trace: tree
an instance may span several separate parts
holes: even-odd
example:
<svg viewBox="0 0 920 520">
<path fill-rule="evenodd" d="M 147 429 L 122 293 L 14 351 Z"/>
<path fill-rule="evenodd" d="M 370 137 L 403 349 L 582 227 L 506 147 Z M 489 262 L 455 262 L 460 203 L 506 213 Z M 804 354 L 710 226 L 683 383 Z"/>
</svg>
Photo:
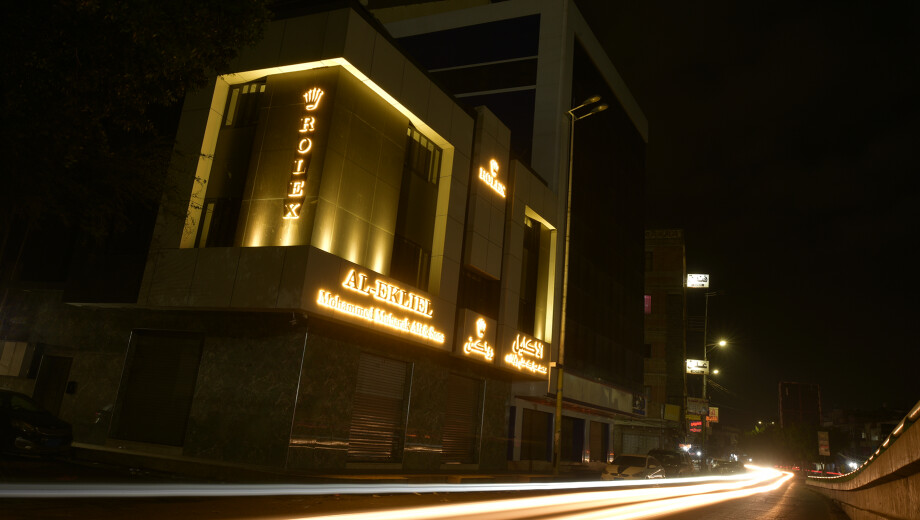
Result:
<svg viewBox="0 0 920 520">
<path fill-rule="evenodd" d="M 223 72 L 242 47 L 258 40 L 269 17 L 266 0 L 161 0 L 151 1 L 64 0 L 13 3 L 6 7 L 0 49 L 6 69 L 2 89 L 2 152 L 5 163 L 0 193 L 0 227 L 7 236 L 13 223 L 28 222 L 30 226 L 62 225 L 98 238 L 126 226 L 135 205 L 155 206 L 159 199 L 162 181 L 172 146 L 176 108 L 188 89 L 200 86 L 213 74 Z"/>
</svg>

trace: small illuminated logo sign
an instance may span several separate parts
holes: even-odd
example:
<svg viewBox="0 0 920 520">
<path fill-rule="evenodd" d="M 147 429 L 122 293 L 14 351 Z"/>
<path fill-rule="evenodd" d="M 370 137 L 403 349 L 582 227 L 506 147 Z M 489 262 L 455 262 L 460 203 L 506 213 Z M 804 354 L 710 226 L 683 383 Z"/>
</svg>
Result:
<svg viewBox="0 0 920 520">
<path fill-rule="evenodd" d="M 528 371 L 534 374 L 547 375 L 549 366 L 544 362 L 545 354 L 545 345 L 541 342 L 528 336 L 518 333 L 511 347 L 511 353 L 506 354 L 504 358 L 505 363 L 520 371 Z"/>
<path fill-rule="evenodd" d="M 490 159 L 490 168 L 488 172 L 482 167 L 479 168 L 479 178 L 489 186 L 493 190 L 503 198 L 506 196 L 506 186 L 498 180 L 497 176 L 499 169 L 499 165 L 496 159 Z"/>
<path fill-rule="evenodd" d="M 320 306 L 340 312 L 352 318 L 365 321 L 372 325 L 439 344 L 444 344 L 445 334 L 428 324 L 406 316 L 401 316 L 392 312 L 385 308 L 350 301 L 331 291 L 320 289 L 318 295 L 317 302 Z M 388 281 L 377 279 L 373 280 L 366 274 L 352 268 L 341 283 L 343 288 L 351 292 L 393 308 L 398 312 L 407 311 L 430 320 L 433 315 L 432 304 L 430 300 L 398 286 Z"/>
<path fill-rule="evenodd" d="M 687 274 L 687 288 L 709 288 L 709 283 L 710 275 L 706 274 Z"/>
<path fill-rule="evenodd" d="M 294 162 L 289 183 L 289 187 L 284 204 L 283 220 L 299 219 L 302 211 L 305 194 L 306 176 L 312 155 L 313 141 L 311 137 L 316 129 L 316 117 L 310 114 L 319 107 L 324 91 L 318 87 L 314 87 L 303 94 L 305 101 L 305 115 L 301 118 L 298 127 L 298 140 Z"/>
<path fill-rule="evenodd" d="M 482 357 L 487 361 L 492 361 L 495 353 L 493 347 L 485 340 L 485 336 L 487 325 L 485 319 L 479 317 L 475 323 L 475 332 L 476 338 L 469 336 L 463 347 L 463 351 L 465 355 L 477 355 Z"/>
<path fill-rule="evenodd" d="M 686 374 L 709 374 L 709 360 L 704 360 L 686 359 Z"/>
</svg>

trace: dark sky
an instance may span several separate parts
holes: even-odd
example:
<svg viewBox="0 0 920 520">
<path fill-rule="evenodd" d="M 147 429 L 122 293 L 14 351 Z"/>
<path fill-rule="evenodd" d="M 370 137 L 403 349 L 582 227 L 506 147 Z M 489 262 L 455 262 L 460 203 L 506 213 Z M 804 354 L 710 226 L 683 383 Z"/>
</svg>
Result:
<svg viewBox="0 0 920 520">
<path fill-rule="evenodd" d="M 713 287 L 727 294 L 710 299 L 710 337 L 726 336 L 733 342 L 729 350 L 713 354 L 713 364 L 723 368 L 719 381 L 732 393 L 716 392 L 712 395 L 738 423 L 776 415 L 777 382 L 785 380 L 820 383 L 825 408 L 909 408 L 920 398 L 917 265 L 917 165 L 920 131 L 917 105 L 920 13 L 918 2 L 663 2 L 576 0 L 650 121 L 647 172 L 647 226 L 685 228 L 688 272 L 711 273 Z M 699 357 L 700 345 L 688 345 L 688 356 Z M 692 306 L 701 294 L 690 292 Z"/>
</svg>

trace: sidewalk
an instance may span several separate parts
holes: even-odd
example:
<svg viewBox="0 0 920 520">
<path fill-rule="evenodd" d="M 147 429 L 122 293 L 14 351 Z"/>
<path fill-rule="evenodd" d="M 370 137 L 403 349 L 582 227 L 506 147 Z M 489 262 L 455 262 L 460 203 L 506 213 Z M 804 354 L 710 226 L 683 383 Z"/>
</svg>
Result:
<svg viewBox="0 0 920 520">
<path fill-rule="evenodd" d="M 187 481 L 250 483 L 382 483 L 433 484 L 487 483 L 563 482 L 600 480 L 600 472 L 586 471 L 582 465 L 564 465 L 559 476 L 545 473 L 523 473 L 515 472 L 482 474 L 476 473 L 429 473 L 385 474 L 356 473 L 338 474 L 320 474 L 296 470 L 286 470 L 263 466 L 229 463 L 210 460 L 165 455 L 84 443 L 74 443 L 72 457 L 75 462 L 95 463 L 137 471 L 154 472 L 165 478 Z"/>
</svg>

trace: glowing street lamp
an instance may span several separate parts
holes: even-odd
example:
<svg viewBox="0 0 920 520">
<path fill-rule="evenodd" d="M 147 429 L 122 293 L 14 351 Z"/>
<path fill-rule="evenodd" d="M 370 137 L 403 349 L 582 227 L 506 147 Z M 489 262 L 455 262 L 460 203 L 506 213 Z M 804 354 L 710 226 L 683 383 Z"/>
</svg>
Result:
<svg viewBox="0 0 920 520">
<path fill-rule="evenodd" d="M 561 316 L 561 322 L 558 351 L 556 366 L 557 387 L 556 398 L 556 407 L 554 420 L 553 455 L 553 473 L 558 475 L 562 451 L 561 445 L 562 427 L 563 373 L 566 318 L 567 290 L 569 275 L 570 230 L 572 194 L 572 177 L 574 157 L 574 146 L 575 122 L 607 109 L 608 105 L 604 103 L 598 104 L 602 98 L 595 94 L 579 105 L 567 111 L 571 119 L 570 128 L 570 138 L 565 228 L 563 285 L 562 289 Z M 593 105 L 588 112 L 576 116 L 575 111 Z"/>
</svg>

